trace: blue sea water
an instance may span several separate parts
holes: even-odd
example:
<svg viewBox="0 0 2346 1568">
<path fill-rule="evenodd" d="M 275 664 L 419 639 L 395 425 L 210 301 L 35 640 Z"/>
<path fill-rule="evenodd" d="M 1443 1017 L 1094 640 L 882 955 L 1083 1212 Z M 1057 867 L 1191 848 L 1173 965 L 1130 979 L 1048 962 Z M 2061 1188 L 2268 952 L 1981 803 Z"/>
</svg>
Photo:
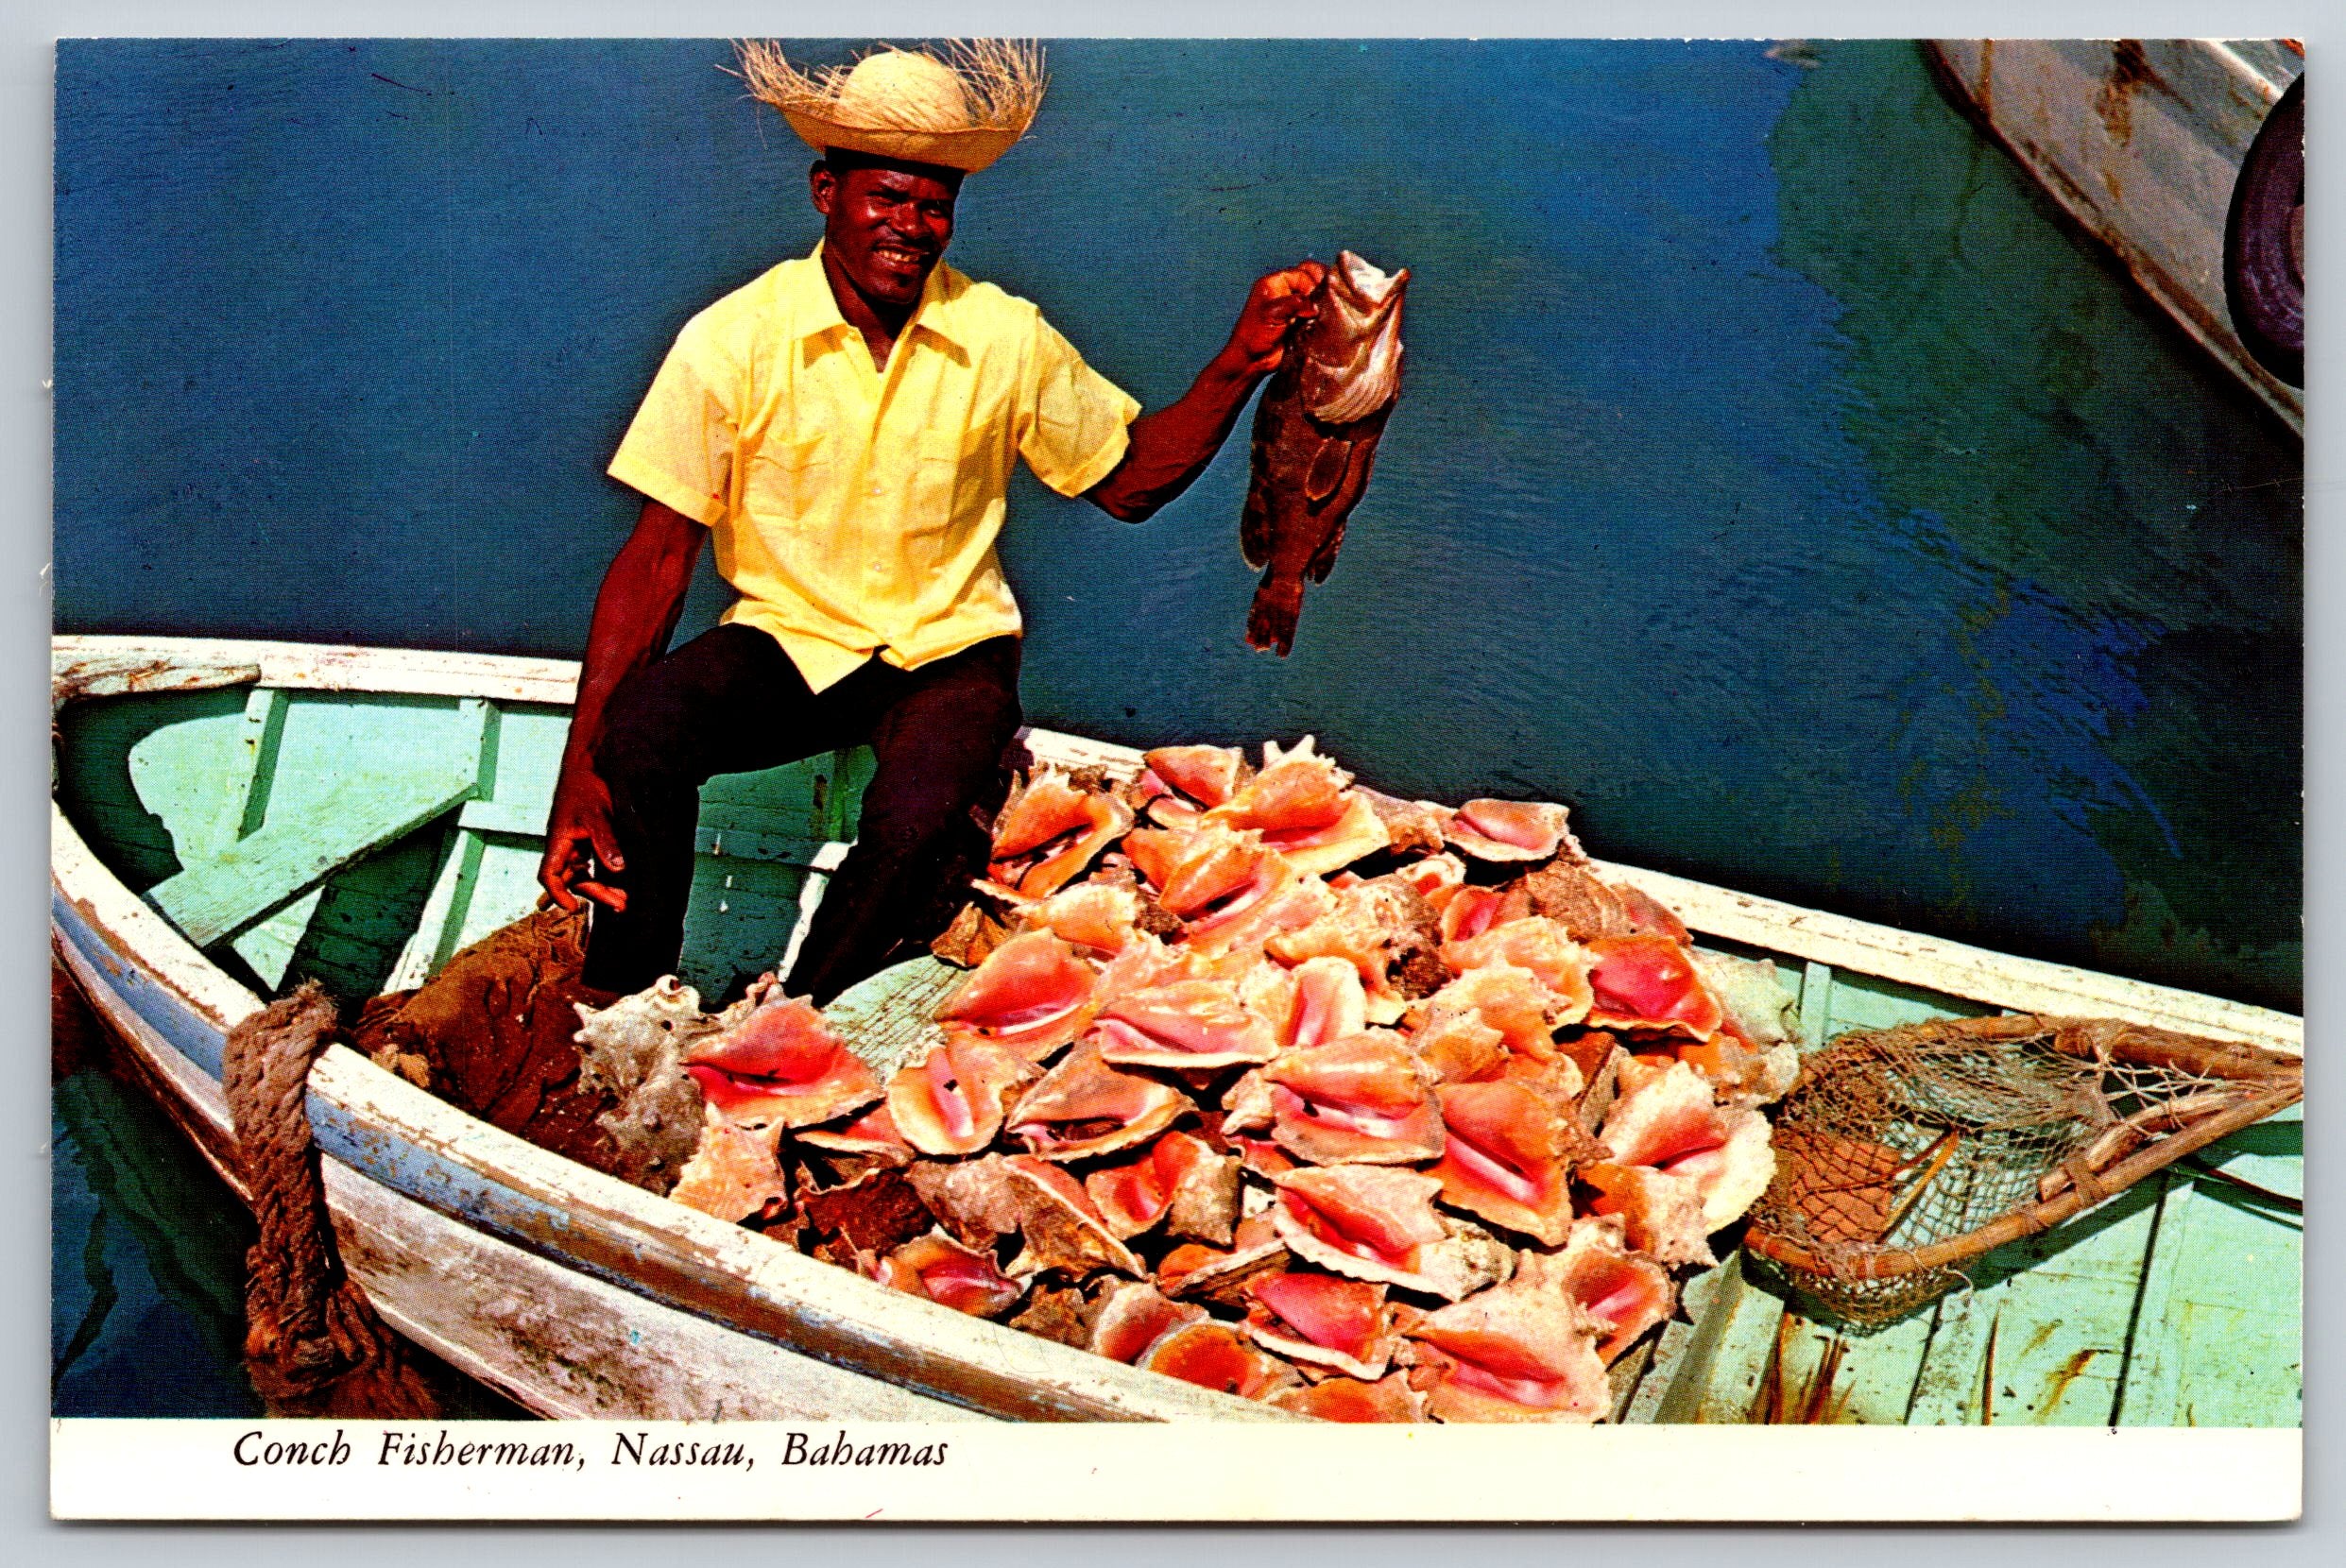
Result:
<svg viewBox="0 0 2346 1568">
<path fill-rule="evenodd" d="M 1002 552 L 1030 621 L 1024 697 L 1036 722 L 1139 744 L 1305 734 L 1382 788 L 1446 798 L 1498 793 L 1566 800 L 1592 851 L 1809 904 L 2272 1005 L 2298 1006 L 2303 597 L 2300 450 L 1937 94 L 1912 44 L 1838 43 L 1801 65 L 1753 43 L 1068 42 L 1053 46 L 1053 89 L 1036 135 L 967 188 L 951 259 L 1037 301 L 1095 365 L 1153 406 L 1178 396 L 1261 270 L 1343 247 L 1413 272 L 1406 388 L 1333 577 L 1308 595 L 1293 657 L 1272 660 L 1240 639 L 1252 578 L 1236 553 L 1242 440 L 1171 509 L 1135 529 L 1021 483 Z M 722 74 L 718 43 L 72 43 L 60 50 L 57 226 L 57 606 L 60 628 L 255 635 L 575 656 L 596 583 L 635 506 L 600 470 L 672 333 L 700 305 L 813 242 L 800 145 Z M 60 1281 L 96 1226 L 103 1193 L 60 1220 Z M 158 1287 L 184 1338 L 214 1309 L 203 1292 Z"/>
</svg>

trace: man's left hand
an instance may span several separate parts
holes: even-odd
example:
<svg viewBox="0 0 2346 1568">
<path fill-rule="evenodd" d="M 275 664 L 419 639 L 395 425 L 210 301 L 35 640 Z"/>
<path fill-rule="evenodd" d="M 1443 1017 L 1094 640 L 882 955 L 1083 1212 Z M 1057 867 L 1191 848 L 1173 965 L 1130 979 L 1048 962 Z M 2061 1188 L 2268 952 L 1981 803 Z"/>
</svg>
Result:
<svg viewBox="0 0 2346 1568">
<path fill-rule="evenodd" d="M 1231 335 L 1227 351 L 1241 361 L 1245 375 L 1261 376 L 1276 370 L 1283 360 L 1287 331 L 1293 321 L 1311 319 L 1318 312 L 1310 298 L 1327 275 L 1327 266 L 1320 262 L 1308 260 L 1293 266 L 1266 275 L 1255 282 Z"/>
</svg>

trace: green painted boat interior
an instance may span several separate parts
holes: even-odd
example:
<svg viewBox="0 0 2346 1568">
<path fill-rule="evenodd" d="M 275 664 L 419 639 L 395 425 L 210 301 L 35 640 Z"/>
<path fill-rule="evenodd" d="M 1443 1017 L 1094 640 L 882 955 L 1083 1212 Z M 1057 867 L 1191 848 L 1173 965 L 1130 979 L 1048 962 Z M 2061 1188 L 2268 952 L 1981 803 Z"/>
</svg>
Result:
<svg viewBox="0 0 2346 1568">
<path fill-rule="evenodd" d="M 346 1002 L 420 982 L 459 948 L 534 908 L 540 837 L 569 716 L 560 707 L 248 687 L 106 699 L 71 706 L 59 716 L 57 799 L 100 860 L 234 976 L 265 995 L 315 977 Z M 2075 1221 L 1991 1253 L 1969 1270 L 1969 1286 L 1873 1332 L 1806 1313 L 1734 1254 L 1688 1285 L 1684 1315 L 1615 1369 L 1619 1416 L 1636 1422 L 2297 1426 L 2301 1423 L 2302 1222 L 2302 1121 L 2293 1110 L 2166 1169 Z M 849 837 L 870 762 L 858 751 L 713 781 L 705 793 L 682 977 L 711 999 L 781 963 L 795 929 L 822 895 L 824 852 Z M 1774 958 L 1810 1049 L 1847 1031 L 1986 1011 L 1972 1003 L 1785 956 L 1713 944 L 1746 958 Z M 879 976 L 839 1004 L 882 1030 L 920 1016 L 939 980 L 924 963 Z"/>
</svg>

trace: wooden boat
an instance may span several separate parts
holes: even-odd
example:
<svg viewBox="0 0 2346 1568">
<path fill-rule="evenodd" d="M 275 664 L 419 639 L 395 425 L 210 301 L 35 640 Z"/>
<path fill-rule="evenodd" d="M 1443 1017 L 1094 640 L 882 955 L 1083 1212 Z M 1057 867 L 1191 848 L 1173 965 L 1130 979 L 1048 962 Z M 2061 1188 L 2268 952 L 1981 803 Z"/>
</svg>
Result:
<svg viewBox="0 0 2346 1568">
<path fill-rule="evenodd" d="M 419 982 L 458 947 L 527 911 L 576 667 L 536 659 L 256 642 L 79 637 L 57 640 L 51 932 L 59 957 L 127 1048 L 128 1060 L 222 1176 L 237 1179 L 218 1077 L 225 1031 L 291 976 L 317 975 L 350 997 Z M 347 1261 L 396 1328 L 542 1415 L 612 1418 L 1259 1420 L 1288 1418 L 904 1296 L 507 1136 L 337 1046 L 314 1069 L 309 1098 Z M 2298 1424 L 2299 1219 L 2222 1175 L 2283 1195 L 2300 1191 L 2297 1123 L 2255 1126 L 2058 1231 L 1993 1254 L 1966 1290 L 1870 1337 L 1846 1337 L 1800 1316 L 1729 1261 L 1688 1287 L 1687 1316 L 1620 1364 L 1621 1420 Z M 1776 961 L 1812 1044 L 1851 1027 L 2007 1009 L 2121 1016 L 2298 1052 L 2300 1020 L 2262 1009 L 1969 947 L 1618 865 L 1605 868 L 1676 908 L 1704 945 Z M 706 794 L 687 978 L 715 987 L 783 951 L 853 818 L 857 760 L 837 755 L 773 773 L 720 778 Z M 936 984 L 916 964 L 868 981 L 833 1010 L 850 1031 L 899 1023 Z M 1029 746 L 1044 758 L 1129 769 L 1131 752 L 1036 731 Z"/>
<path fill-rule="evenodd" d="M 2227 284 L 2244 260 L 2233 221 L 2236 186 L 2259 131 L 2303 70 L 2303 51 L 2284 40 L 1931 40 L 1925 48 L 1952 94 L 2001 143 L 2064 212 L 2114 253 L 2140 285 L 2199 343 L 2301 435 L 2303 428 L 2303 390 L 2259 361 L 2264 338 L 2236 316 L 2237 293 Z M 2287 368 L 2269 349 L 2261 357 Z"/>
</svg>

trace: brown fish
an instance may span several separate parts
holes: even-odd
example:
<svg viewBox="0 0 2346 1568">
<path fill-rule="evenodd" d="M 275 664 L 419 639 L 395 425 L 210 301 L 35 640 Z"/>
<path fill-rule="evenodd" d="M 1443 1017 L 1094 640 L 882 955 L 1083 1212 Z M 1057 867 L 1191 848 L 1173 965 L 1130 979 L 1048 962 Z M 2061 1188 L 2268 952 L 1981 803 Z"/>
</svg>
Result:
<svg viewBox="0 0 2346 1568">
<path fill-rule="evenodd" d="M 1254 426 L 1251 483 L 1241 520 L 1241 546 L 1247 564 L 1264 570 L 1246 629 L 1248 644 L 1284 656 L 1291 651 L 1307 573 L 1312 582 L 1326 581 L 1341 546 L 1347 518 L 1365 490 L 1377 445 L 1397 395 L 1403 351 L 1399 332 L 1408 268 L 1388 275 L 1346 250 L 1312 295 L 1318 315 L 1292 330 L 1289 353 L 1262 397 Z"/>
</svg>

